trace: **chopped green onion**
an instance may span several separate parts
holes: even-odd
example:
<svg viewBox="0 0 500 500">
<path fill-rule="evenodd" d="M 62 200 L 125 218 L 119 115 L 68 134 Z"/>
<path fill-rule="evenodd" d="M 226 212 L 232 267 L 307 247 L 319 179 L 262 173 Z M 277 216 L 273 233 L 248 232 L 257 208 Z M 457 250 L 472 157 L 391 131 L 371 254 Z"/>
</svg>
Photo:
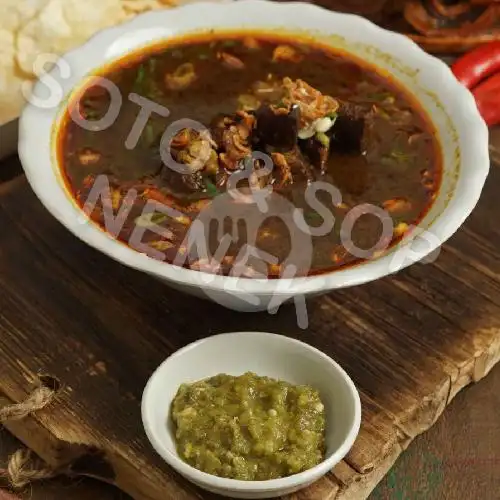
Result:
<svg viewBox="0 0 500 500">
<path fill-rule="evenodd" d="M 307 126 L 300 130 L 299 129 L 298 135 L 299 139 L 306 140 L 314 136 L 315 132 L 314 128 L 310 126 Z"/>
<path fill-rule="evenodd" d="M 83 108 L 83 110 L 84 118 L 88 120 L 94 120 L 98 119 L 100 115 L 99 110 L 96 109 L 91 106 L 84 103 Z"/>
<path fill-rule="evenodd" d="M 160 99 L 162 98 L 164 94 L 163 92 L 156 83 L 155 81 L 151 81 L 149 91 L 147 96 L 153 99 Z"/>
<path fill-rule="evenodd" d="M 338 117 L 338 113 L 337 112 L 333 112 L 326 115 L 326 116 L 331 119 L 334 124 L 335 122 Z"/>
<path fill-rule="evenodd" d="M 145 131 L 146 145 L 148 145 L 148 146 L 152 144 L 155 138 L 154 130 L 154 126 L 151 122 L 146 125 Z"/>
<path fill-rule="evenodd" d="M 388 92 L 381 92 L 377 93 L 373 93 L 369 94 L 368 95 L 367 97 L 373 100 L 380 102 L 384 101 L 389 98 L 392 97 L 394 97 Z"/>
<path fill-rule="evenodd" d="M 333 125 L 333 121 L 327 116 L 324 117 L 316 120 L 315 120 L 312 125 L 316 131 L 316 132 L 325 133 L 330 130 L 330 129 Z"/>
<path fill-rule="evenodd" d="M 161 212 L 154 212 L 151 217 L 151 221 L 155 223 L 160 223 L 166 220 L 167 219 L 167 215 Z"/>
<path fill-rule="evenodd" d="M 399 161 L 400 161 L 404 162 L 409 160 L 410 159 L 410 155 L 402 151 L 398 150 L 394 150 L 390 153 L 390 157 Z"/>
<path fill-rule="evenodd" d="M 226 40 L 222 42 L 222 46 L 227 48 L 236 46 L 238 42 L 235 40 Z"/>
<path fill-rule="evenodd" d="M 138 70 L 135 82 L 136 85 L 141 85 L 143 82 L 145 78 L 145 70 L 144 65 L 140 65 L 138 69 Z"/>
<path fill-rule="evenodd" d="M 142 227 L 150 227 L 163 222 L 167 219 L 167 215 L 163 213 L 159 212 L 155 212 L 151 213 L 146 213 L 139 216 L 135 219 L 135 225 Z"/>
<path fill-rule="evenodd" d="M 251 110 L 255 109 L 259 107 L 260 102 L 257 97 L 252 94 L 241 94 L 238 98 L 238 104 L 246 110 Z"/>
<path fill-rule="evenodd" d="M 377 106 L 376 109 L 376 113 L 383 118 L 387 120 L 390 120 L 390 115 L 384 110 L 381 107 Z"/>
<path fill-rule="evenodd" d="M 155 73 L 156 69 L 157 59 L 155 58 L 150 58 L 148 61 L 148 68 L 150 73 Z"/>
<path fill-rule="evenodd" d="M 214 197 L 218 195 L 219 193 L 217 188 L 209 179 L 205 179 L 206 192 L 210 197 Z"/>
<path fill-rule="evenodd" d="M 307 220 L 311 221 L 311 222 L 323 220 L 323 218 L 319 213 L 315 211 L 310 211 L 312 212 L 308 212 L 304 213 L 304 218 Z"/>
<path fill-rule="evenodd" d="M 315 134 L 316 140 L 317 140 L 325 147 L 329 147 L 330 143 L 330 138 L 323 132 L 318 132 Z"/>
</svg>

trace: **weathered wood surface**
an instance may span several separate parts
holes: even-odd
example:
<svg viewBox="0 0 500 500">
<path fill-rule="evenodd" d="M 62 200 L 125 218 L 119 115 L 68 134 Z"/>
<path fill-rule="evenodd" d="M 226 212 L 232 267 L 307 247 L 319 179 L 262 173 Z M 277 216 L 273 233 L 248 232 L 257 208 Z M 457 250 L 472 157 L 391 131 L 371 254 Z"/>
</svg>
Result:
<svg viewBox="0 0 500 500">
<path fill-rule="evenodd" d="M 368 500 L 399 500 L 406 499 L 445 500 L 497 499 L 500 486 L 499 464 L 500 436 L 500 363 L 478 384 L 473 384 L 457 395 L 443 414 L 433 426 L 414 440 L 371 494 Z M 92 479 L 59 477 L 55 479 L 36 482 L 18 493 L 15 497 L 4 498 L 0 488 L 0 500 L 99 500 L 132 500 L 129 496 L 117 489 Z M 8 431 L 0 432 L 0 469 L 6 465 L 9 455 L 20 448 L 20 444 Z"/>
<path fill-rule="evenodd" d="M 174 291 L 151 278 L 117 264 L 74 238 L 44 210 L 21 175 L 0 184 L 0 392 L 4 396 L 0 404 L 21 400 L 31 391 L 33 378 L 40 372 L 57 378 L 63 384 L 55 403 L 27 421 L 9 425 L 9 430 L 54 467 L 76 460 L 75 472 L 96 476 L 115 484 L 138 500 L 214 499 L 180 479 L 151 450 L 141 426 L 139 402 L 146 379 L 164 358 L 185 344 L 210 334 L 247 329 L 270 331 L 299 338 L 319 348 L 338 360 L 351 375 L 361 392 L 364 419 L 359 437 L 349 455 L 332 473 L 307 490 L 295 495 L 295 499 L 364 499 L 415 436 L 430 427 L 461 388 L 484 377 L 500 357 L 500 237 L 497 200 L 500 181 L 499 154 L 493 151 L 493 166 L 480 203 L 463 228 L 444 247 L 436 263 L 424 265 L 418 264 L 395 276 L 367 285 L 330 294 L 308 301 L 310 326 L 305 332 L 297 326 L 293 307 L 282 308 L 277 315 L 236 313 Z M 14 160 L 10 161 L 10 174 L 18 168 Z M 111 467 L 103 465 L 99 451 Z"/>
</svg>

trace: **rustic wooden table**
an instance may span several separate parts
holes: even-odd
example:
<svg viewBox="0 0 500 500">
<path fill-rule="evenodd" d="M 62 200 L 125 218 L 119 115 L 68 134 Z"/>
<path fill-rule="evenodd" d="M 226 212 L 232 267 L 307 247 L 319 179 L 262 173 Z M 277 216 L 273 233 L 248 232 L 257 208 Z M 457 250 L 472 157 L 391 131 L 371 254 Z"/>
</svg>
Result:
<svg viewBox="0 0 500 500">
<path fill-rule="evenodd" d="M 312 328 L 306 339 L 342 359 L 361 390 L 365 413 L 360 439 L 349 457 L 317 487 L 294 496 L 292 500 L 357 500 L 372 488 L 355 486 L 367 477 L 384 474 L 402 448 L 409 446 L 369 498 L 373 500 L 392 499 L 500 500 L 500 366 L 494 367 L 485 379 L 452 397 L 470 381 L 480 380 L 498 359 L 500 332 L 500 242 L 498 198 L 500 182 L 500 130 L 493 130 L 491 139 L 492 171 L 478 209 L 446 247 L 437 265 L 406 271 L 399 277 L 314 302 Z M 16 158 L 0 162 L 0 391 L 0 405 L 22 400 L 29 391 L 29 377 L 43 367 L 70 379 L 55 411 L 11 428 L 43 456 L 56 462 L 67 451 L 63 443 L 96 442 L 127 465 L 136 465 L 135 478 L 126 480 L 127 470 L 115 481 L 139 498 L 168 500 L 214 498 L 179 484 L 155 460 L 140 434 L 137 409 L 142 380 L 163 356 L 199 335 L 196 318 L 189 319 L 190 301 L 165 292 L 155 283 L 148 298 L 148 282 L 91 251 L 71 237 L 40 207 L 22 177 Z M 91 500 L 131 500 L 123 491 L 92 479 L 58 479 L 33 484 L 15 496 L 24 500 Z M 253 322 L 197 302 L 192 306 L 209 317 L 204 334 L 247 326 Z M 23 445 L 0 426 L 0 474 L 11 453 Z M 257 327 L 298 335 L 286 314 L 279 314 L 276 320 L 256 319 Z M 321 0 L 327 7 L 365 5 L 357 0 Z M 92 274 L 95 266 L 108 273 L 110 282 L 98 281 Z M 145 334 L 126 338 L 127 322 Z M 3 487 L 0 478 L 0 500 L 13 500 Z M 115 301 L 112 279 L 123 289 Z M 402 5 L 402 0 L 381 1 L 374 4 Z M 106 304 L 100 303 L 99 294 L 108 294 Z M 89 329 L 89 344 L 84 342 L 85 327 Z M 82 259 L 91 271 L 79 267 Z M 138 483 L 144 475 L 147 488 Z M 72 387 L 81 392 L 71 397 Z M 122 405 L 126 416 L 118 415 Z M 77 311 L 74 318 L 67 308 Z"/>
<path fill-rule="evenodd" d="M 45 212 L 22 176 L 15 157 L 0 164 L 0 391 L 7 397 L 0 404 L 22 400 L 30 390 L 33 375 L 41 370 L 57 376 L 66 384 L 54 406 L 33 419 L 8 427 L 45 458 L 58 466 L 78 451 L 73 444 L 101 447 L 111 463 L 107 478 L 138 497 L 157 500 L 211 498 L 180 481 L 156 458 L 141 432 L 137 405 L 145 378 L 167 354 L 200 336 L 221 331 L 256 328 L 299 336 L 334 356 L 348 369 L 360 389 L 364 408 L 362 430 L 352 451 L 333 473 L 305 493 L 296 495 L 296 500 L 362 499 L 416 436 L 431 427 L 444 409 L 445 414 L 429 434 L 419 437 L 372 496 L 382 498 L 500 499 L 500 438 L 500 378 L 498 366 L 486 380 L 453 398 L 468 382 L 480 380 L 500 357 L 500 232 L 498 228 L 498 187 L 500 183 L 500 132 L 494 130 L 491 139 L 492 169 L 479 205 L 465 225 L 445 246 L 436 263 L 413 267 L 389 279 L 312 300 L 310 329 L 299 331 L 290 312 L 282 309 L 277 316 L 239 314 L 174 292 L 147 277 L 123 268 L 77 241 Z M 77 484 L 58 481 L 37 485 L 22 494 L 25 498 L 58 499 L 70 493 L 71 498 L 127 498 L 121 493 L 95 483 L 77 479 Z M 13 445 L 5 430 L 0 436 L 0 454 L 5 459 Z M 193 308 L 207 320 L 203 328 Z"/>
<path fill-rule="evenodd" d="M 500 366 L 496 366 L 487 378 L 459 394 L 434 427 L 413 442 L 368 500 L 468 500 L 475 498 L 486 500 L 498 500 L 500 496 L 500 409 Z M 131 500 L 128 496 L 117 489 L 92 480 L 64 480 L 58 479 L 35 484 L 21 495 L 22 500 L 60 500 L 68 498 L 72 500 Z M 10 454 L 17 450 L 21 444 L 6 431 L 0 434 L 0 468 Z M 2 497 L 0 489 L 0 500 L 13 500 Z"/>
<path fill-rule="evenodd" d="M 423 498 L 430 500 L 441 498 L 452 500 L 464 500 L 476 497 L 491 500 L 500 499 L 500 391 L 500 365 L 479 384 L 471 387 L 459 394 L 434 427 L 414 441 L 371 496 L 372 500 Z M 98 497 L 102 500 L 124 500 L 130 498 L 117 489 L 89 479 L 58 479 L 36 484 L 19 494 L 23 499 L 44 500 L 58 500 L 69 495 L 76 500 Z M 485 238 L 480 243 L 487 244 L 489 232 L 497 239 L 499 234 L 497 227 L 491 225 L 492 210 L 498 210 L 497 198 L 500 181 L 500 130 L 493 130 L 491 136 L 492 172 L 488 180 L 480 206 L 481 213 L 487 213 L 491 220 L 483 226 L 474 228 Z M 475 302 L 475 307 L 481 308 L 500 303 L 500 276 L 497 265 L 487 272 L 489 279 L 488 288 L 480 302 Z M 19 181 L 20 171 L 16 158 L 0 163 L 0 190 Z M 4 429 L 0 434 L 0 461 L 5 462 L 9 454 L 17 448 L 20 444 Z M 496 251 L 496 262 L 500 261 L 498 248 L 489 250 Z M 481 224 L 481 219 L 476 217 L 475 224 Z M 4 500 L 3 493 L 0 489 L 0 500 Z M 4 250 L 0 243 L 0 253 Z M 346 498 L 359 498 L 355 495 Z"/>
</svg>

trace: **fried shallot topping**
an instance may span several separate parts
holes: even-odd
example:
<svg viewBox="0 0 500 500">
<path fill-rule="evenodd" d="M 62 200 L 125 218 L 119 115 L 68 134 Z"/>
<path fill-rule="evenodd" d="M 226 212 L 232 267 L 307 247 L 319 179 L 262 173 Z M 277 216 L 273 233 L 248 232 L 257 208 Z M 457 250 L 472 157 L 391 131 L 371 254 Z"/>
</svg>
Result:
<svg viewBox="0 0 500 500">
<path fill-rule="evenodd" d="M 307 127 L 313 122 L 326 116 L 332 115 L 339 109 L 339 102 L 331 96 L 325 95 L 302 80 L 298 79 L 294 81 L 287 77 L 283 79 L 283 84 L 285 91 L 285 95 L 283 99 L 283 104 L 289 109 L 295 104 L 300 107 L 300 124 L 301 128 Z"/>
<path fill-rule="evenodd" d="M 224 116 L 218 119 L 214 126 L 214 136 L 219 144 L 220 153 L 219 157 L 222 163 L 225 168 L 232 171 L 238 169 L 241 161 L 252 155 L 252 149 L 250 143 L 250 137 L 255 125 L 255 117 L 244 111 L 238 111 L 234 117 Z"/>
<path fill-rule="evenodd" d="M 218 146 L 207 131 L 201 133 L 192 129 L 183 129 L 172 139 L 171 143 L 173 156 L 177 162 L 184 164 L 189 167 L 190 173 L 194 173 L 204 169 L 217 172 L 218 168 L 217 161 L 217 155 L 215 149 Z"/>
</svg>

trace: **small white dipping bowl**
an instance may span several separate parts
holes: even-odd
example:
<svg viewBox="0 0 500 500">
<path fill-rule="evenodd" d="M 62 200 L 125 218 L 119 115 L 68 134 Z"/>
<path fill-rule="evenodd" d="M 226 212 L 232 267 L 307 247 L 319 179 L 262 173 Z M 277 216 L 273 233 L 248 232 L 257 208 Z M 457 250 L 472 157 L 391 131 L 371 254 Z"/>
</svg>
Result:
<svg viewBox="0 0 500 500">
<path fill-rule="evenodd" d="M 229 497 L 250 499 L 271 498 L 292 493 L 308 486 L 330 471 L 349 451 L 358 435 L 361 419 L 361 405 L 358 392 L 353 382 L 342 368 L 324 353 L 299 341 L 275 334 L 256 332 L 238 332 L 218 335 L 198 341 L 174 353 L 153 374 L 145 389 L 142 402 L 142 419 L 148 438 L 159 455 L 180 474 L 203 489 Z M 307 384 L 318 390 L 325 405 L 327 422 L 326 437 L 327 451 L 325 460 L 317 466 L 304 472 L 284 478 L 265 481 L 244 481 L 222 478 L 199 471 L 181 460 L 176 450 L 175 433 L 170 416 L 170 407 L 181 383 L 190 383 L 220 374 L 239 375 L 249 371 L 261 376 L 267 376 L 294 384 Z"/>
</svg>

